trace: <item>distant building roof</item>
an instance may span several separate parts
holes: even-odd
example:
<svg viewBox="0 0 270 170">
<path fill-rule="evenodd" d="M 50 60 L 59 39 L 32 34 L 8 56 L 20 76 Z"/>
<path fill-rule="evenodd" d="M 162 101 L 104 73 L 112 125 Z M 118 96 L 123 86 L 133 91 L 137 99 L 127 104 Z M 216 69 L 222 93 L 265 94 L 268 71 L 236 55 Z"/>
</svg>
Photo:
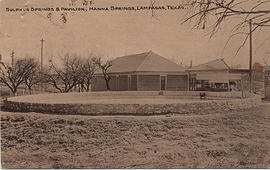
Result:
<svg viewBox="0 0 270 170">
<path fill-rule="evenodd" d="M 184 72 L 185 70 L 183 67 L 159 55 L 151 51 L 139 54 L 128 55 L 128 56 L 119 57 L 111 61 L 112 66 L 108 69 L 108 73 L 113 73 L 134 72 Z M 100 71 L 96 72 L 100 74 Z"/>
<path fill-rule="evenodd" d="M 225 59 L 217 59 L 212 61 L 196 66 L 193 67 L 187 70 L 191 71 L 195 71 L 210 70 L 229 70 L 230 68 L 226 63 L 224 60 Z"/>
</svg>

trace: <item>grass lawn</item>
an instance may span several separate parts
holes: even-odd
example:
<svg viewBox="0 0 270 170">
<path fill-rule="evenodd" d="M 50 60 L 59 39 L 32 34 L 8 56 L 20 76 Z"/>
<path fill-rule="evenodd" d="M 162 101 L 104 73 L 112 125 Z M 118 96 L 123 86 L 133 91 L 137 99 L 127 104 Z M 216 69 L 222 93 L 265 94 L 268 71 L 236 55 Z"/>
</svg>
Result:
<svg viewBox="0 0 270 170">
<path fill-rule="evenodd" d="M 62 94 L 58 93 L 54 94 L 50 93 L 48 94 L 32 95 L 13 97 L 14 98 L 10 98 L 7 100 L 18 102 L 42 103 L 49 104 L 147 104 L 170 104 L 185 103 L 202 102 L 206 100 L 200 100 L 199 96 L 193 97 L 195 96 L 188 96 L 190 97 L 182 96 L 131 96 L 133 95 L 127 96 L 98 96 L 90 95 L 90 93 L 68 93 Z M 215 98 L 215 100 L 220 100 L 223 98 Z M 206 98 L 210 100 L 210 97 Z"/>
<path fill-rule="evenodd" d="M 260 108 L 256 108 L 243 112 L 220 114 L 196 115 L 146 116 L 80 116 L 70 115 L 66 116 L 41 114 L 37 113 L 19 113 L 1 112 L 1 159 L 3 168 L 270 168 L 270 104 L 265 104 Z"/>
</svg>

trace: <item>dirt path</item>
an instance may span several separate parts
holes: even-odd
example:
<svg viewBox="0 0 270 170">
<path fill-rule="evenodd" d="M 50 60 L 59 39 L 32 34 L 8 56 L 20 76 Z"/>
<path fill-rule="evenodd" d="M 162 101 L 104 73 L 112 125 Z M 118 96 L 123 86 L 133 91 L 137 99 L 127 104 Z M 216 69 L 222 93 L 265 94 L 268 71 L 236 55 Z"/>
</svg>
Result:
<svg viewBox="0 0 270 170">
<path fill-rule="evenodd" d="M 203 115 L 153 116 L 148 117 L 138 116 L 102 116 L 98 117 L 69 115 L 71 116 L 50 115 L 33 113 L 15 113 L 1 112 L 1 133 L 2 167 L 5 168 L 270 168 L 270 104 L 265 104 L 260 108 L 255 108 L 245 112 Z"/>
</svg>

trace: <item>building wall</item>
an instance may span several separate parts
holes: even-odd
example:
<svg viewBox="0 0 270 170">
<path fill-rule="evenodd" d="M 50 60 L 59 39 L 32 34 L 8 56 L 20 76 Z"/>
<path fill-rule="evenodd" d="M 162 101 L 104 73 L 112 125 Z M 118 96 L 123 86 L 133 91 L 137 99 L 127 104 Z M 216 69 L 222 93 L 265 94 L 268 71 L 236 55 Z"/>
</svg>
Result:
<svg viewBox="0 0 270 170">
<path fill-rule="evenodd" d="M 128 89 L 128 75 L 119 75 L 118 79 L 119 83 L 118 90 L 121 91 L 127 91 Z"/>
<path fill-rule="evenodd" d="M 135 91 L 137 90 L 137 75 L 131 75 L 131 81 L 130 86 L 130 90 Z"/>
<path fill-rule="evenodd" d="M 186 75 L 168 75 L 167 78 L 167 89 L 165 90 L 176 91 L 184 91 L 188 90 L 188 76 Z"/>
<path fill-rule="evenodd" d="M 91 90 L 94 91 L 106 91 L 107 89 L 106 84 L 106 80 L 105 82 L 104 76 L 96 76 L 92 86 L 91 85 Z M 109 82 L 109 86 L 111 91 L 116 91 L 117 89 L 117 83 L 116 76 L 111 76 L 111 78 Z"/>
<path fill-rule="evenodd" d="M 160 91 L 161 89 L 161 82 L 160 75 L 118 75 L 120 76 L 113 75 L 112 77 L 111 75 L 110 86 L 110 90 L 113 91 L 144 91 Z M 174 91 L 187 91 L 188 89 L 188 75 L 167 75 L 166 81 L 165 90 Z M 92 86 L 92 91 L 105 91 L 107 90 L 106 85 L 106 83 L 103 76 L 96 76 L 96 80 L 94 82 Z"/>
<path fill-rule="evenodd" d="M 137 90 L 144 91 L 159 91 L 160 89 L 160 75 L 138 75 L 138 85 Z"/>
<path fill-rule="evenodd" d="M 117 89 L 117 81 L 116 76 L 111 76 L 111 78 L 109 82 L 109 86 L 111 91 L 116 91 Z M 104 79 L 104 78 L 103 77 L 103 79 Z M 104 80 L 104 82 L 105 82 L 105 81 Z"/>
<path fill-rule="evenodd" d="M 94 91 L 106 91 L 106 84 L 105 80 L 103 76 L 96 76 L 92 86 L 91 85 L 91 90 Z"/>
</svg>

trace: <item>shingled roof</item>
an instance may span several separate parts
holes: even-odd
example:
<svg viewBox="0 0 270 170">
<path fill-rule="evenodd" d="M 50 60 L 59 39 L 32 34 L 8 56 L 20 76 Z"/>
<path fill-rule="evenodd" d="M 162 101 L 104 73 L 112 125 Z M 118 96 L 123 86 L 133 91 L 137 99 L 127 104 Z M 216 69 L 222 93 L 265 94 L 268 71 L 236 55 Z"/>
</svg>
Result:
<svg viewBox="0 0 270 170">
<path fill-rule="evenodd" d="M 138 72 L 184 72 L 185 70 L 183 67 L 159 55 L 151 51 L 143 53 L 119 57 L 111 61 L 112 66 L 108 69 L 108 73 L 117 73 Z"/>
<path fill-rule="evenodd" d="M 191 71 L 195 71 L 210 70 L 227 70 L 231 68 L 228 66 L 224 60 L 225 59 L 217 59 L 212 61 L 196 66 L 193 67 L 187 70 Z"/>
</svg>

